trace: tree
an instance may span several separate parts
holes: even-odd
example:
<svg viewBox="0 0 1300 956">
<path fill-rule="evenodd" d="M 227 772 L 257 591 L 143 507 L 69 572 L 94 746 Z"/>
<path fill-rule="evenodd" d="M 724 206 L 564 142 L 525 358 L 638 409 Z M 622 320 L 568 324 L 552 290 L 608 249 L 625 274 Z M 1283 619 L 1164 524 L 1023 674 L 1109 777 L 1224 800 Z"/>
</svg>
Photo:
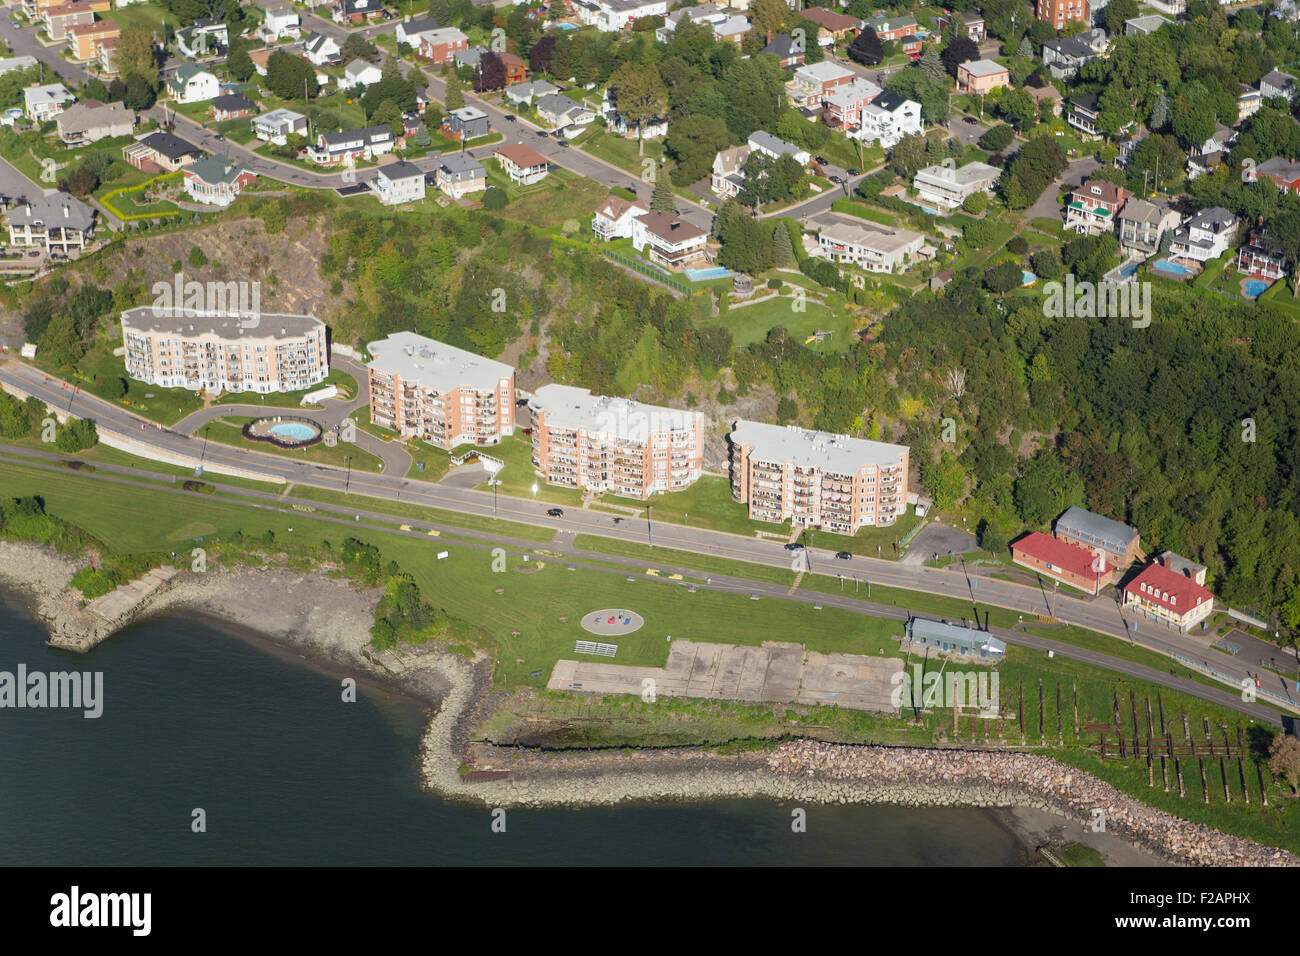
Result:
<svg viewBox="0 0 1300 956">
<path fill-rule="evenodd" d="M 802 36 L 804 49 L 805 63 L 810 64 L 818 63 L 824 61 L 824 54 L 818 40 L 820 28 L 816 22 L 802 18 L 796 27 L 793 36 L 798 37 Z"/>
<path fill-rule="evenodd" d="M 479 93 L 503 89 L 506 84 L 506 70 L 504 62 L 498 54 L 490 50 L 482 53 L 479 63 L 474 76 L 474 90 Z"/>
<path fill-rule="evenodd" d="M 446 79 L 445 86 L 444 104 L 447 110 L 459 109 L 464 107 L 465 103 L 464 94 L 458 77 L 453 74 L 449 74 Z"/>
<path fill-rule="evenodd" d="M 879 64 L 884 56 L 883 46 L 876 31 L 870 27 L 864 27 L 848 47 L 847 54 L 853 61 L 866 66 L 874 66 Z"/>
<path fill-rule="evenodd" d="M 1011 143 L 1014 138 L 1014 133 L 1011 127 L 1005 124 L 998 124 L 991 127 L 979 138 L 979 145 L 984 149 L 994 152 L 1003 149 Z"/>
<path fill-rule="evenodd" d="M 1289 734 L 1281 733 L 1274 737 L 1269 749 L 1268 767 L 1274 776 L 1285 778 L 1294 791 L 1300 782 L 1300 741 Z"/>
<path fill-rule="evenodd" d="M 549 73 L 552 59 L 556 44 L 556 36 L 552 33 L 547 33 L 538 40 L 529 51 L 528 58 L 530 70 L 535 73 Z"/>
<path fill-rule="evenodd" d="M 427 87 L 429 81 L 424 73 L 418 67 L 414 67 L 409 70 L 405 76 L 405 81 L 414 89 L 418 89 L 422 87 Z"/>
<path fill-rule="evenodd" d="M 930 84 L 946 84 L 945 71 L 938 52 L 932 44 L 928 44 L 925 48 L 920 60 L 916 64 L 917 68 Z"/>
<path fill-rule="evenodd" d="M 665 117 L 668 109 L 668 91 L 655 64 L 642 65 L 629 61 L 621 65 L 612 75 L 609 82 L 610 93 L 618 112 L 627 124 L 636 123 L 639 152 L 644 153 L 643 129 L 647 122 Z"/>
<path fill-rule="evenodd" d="M 89 419 L 72 419 L 57 429 L 55 443 L 58 449 L 66 453 L 74 453 L 94 446 L 98 441 L 97 431 L 94 421 Z"/>
<path fill-rule="evenodd" d="M 145 110 L 151 107 L 156 99 L 156 89 L 149 80 L 140 74 L 132 73 L 126 80 L 123 102 L 128 108 L 136 110 Z"/>
<path fill-rule="evenodd" d="M 385 125 L 389 126 L 395 138 L 403 135 L 405 130 L 404 121 L 401 109 L 392 99 L 382 101 L 370 116 L 370 122 L 375 126 Z"/>
<path fill-rule="evenodd" d="M 505 208 L 509 199 L 504 191 L 494 186 L 489 186 L 485 192 L 483 199 L 484 207 L 491 211 L 499 211 Z"/>
<path fill-rule="evenodd" d="M 962 204 L 964 211 L 972 215 L 978 216 L 983 214 L 987 210 L 989 203 L 989 197 L 987 193 L 981 190 L 977 190 L 969 195 L 964 199 Z"/>
<path fill-rule="evenodd" d="M 905 137 L 895 146 L 890 155 L 890 165 L 903 179 L 910 180 L 917 171 L 925 166 L 927 142 L 924 136 L 918 134 Z"/>
<path fill-rule="evenodd" d="M 256 71 L 256 67 L 243 44 L 239 44 L 227 60 L 227 67 L 234 78 L 240 82 L 247 82 Z"/>
<path fill-rule="evenodd" d="M 280 98 L 288 100 L 296 100 L 306 95 L 307 99 L 316 96 L 318 89 L 314 67 L 303 58 L 291 55 L 281 50 L 277 50 L 268 58 L 266 83 L 269 89 Z"/>
<path fill-rule="evenodd" d="M 1017 56 L 1021 58 L 1032 58 L 1034 54 L 1033 46 L 1031 41 L 1027 35 L 1021 41 L 1017 50 Z"/>
<path fill-rule="evenodd" d="M 376 56 L 378 52 L 376 47 L 361 33 L 352 33 L 346 39 L 341 49 L 341 57 L 347 62 L 355 59 L 370 60 Z"/>
<path fill-rule="evenodd" d="M 976 529 L 981 546 L 984 550 L 994 554 L 1000 554 L 1008 550 L 1008 544 L 1007 537 L 997 520 L 986 519 L 982 519 Z"/>
<path fill-rule="evenodd" d="M 773 258 L 774 264 L 780 267 L 788 267 L 794 262 L 794 253 L 789 231 L 781 221 L 777 221 L 773 230 Z"/>
<path fill-rule="evenodd" d="M 716 154 L 730 145 L 729 131 L 723 120 L 712 116 L 690 115 L 671 124 L 665 143 L 666 150 L 674 161 L 673 178 L 678 184 L 686 185 L 697 182 L 708 174 Z"/>
<path fill-rule="evenodd" d="M 58 187 L 60 191 L 67 192 L 80 197 L 88 196 L 99 186 L 99 180 L 94 173 L 83 166 L 73 171 L 66 179 L 59 182 Z"/>
<path fill-rule="evenodd" d="M 760 36 L 765 38 L 766 43 L 771 43 L 775 34 L 782 29 L 790 9 L 783 0 L 755 0 L 750 10 L 753 26 Z"/>
<path fill-rule="evenodd" d="M 1163 130 L 1169 122 L 1169 104 L 1167 96 L 1162 90 L 1152 110 L 1149 123 L 1149 128 L 1153 131 L 1158 132 Z"/>
<path fill-rule="evenodd" d="M 652 211 L 657 210 L 676 214 L 676 197 L 672 187 L 670 176 L 660 168 L 654 185 L 650 207 Z"/>
<path fill-rule="evenodd" d="M 92 76 L 86 83 L 83 89 L 82 99 L 89 99 L 104 103 L 109 102 L 109 96 L 108 89 L 102 81 Z"/>
<path fill-rule="evenodd" d="M 1111 0 L 1101 12 L 1101 18 L 1107 32 L 1112 36 L 1123 36 L 1125 21 L 1136 18 L 1139 14 L 1139 7 L 1138 0 Z"/>
<path fill-rule="evenodd" d="M 957 69 L 960 64 L 973 60 L 978 59 L 980 55 L 978 45 L 967 37 L 963 35 L 957 37 L 948 44 L 941 54 L 940 59 L 949 75 L 955 78 L 957 74 Z"/>
<path fill-rule="evenodd" d="M 129 25 L 121 31 L 115 55 L 115 61 L 122 76 L 127 80 L 132 75 L 138 75 L 144 78 L 156 89 L 158 72 L 156 55 L 151 32 L 143 25 Z"/>
</svg>

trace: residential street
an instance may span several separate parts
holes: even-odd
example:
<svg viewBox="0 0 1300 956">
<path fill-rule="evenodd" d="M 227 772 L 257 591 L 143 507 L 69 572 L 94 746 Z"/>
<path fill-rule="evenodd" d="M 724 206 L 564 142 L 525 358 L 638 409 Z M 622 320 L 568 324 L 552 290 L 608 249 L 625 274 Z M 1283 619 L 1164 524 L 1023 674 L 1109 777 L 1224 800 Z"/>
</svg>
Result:
<svg viewBox="0 0 1300 956">
<path fill-rule="evenodd" d="M 387 466 L 381 475 L 346 473 L 343 469 L 286 459 L 272 454 L 220 445 L 174 429 L 162 429 L 94 396 L 74 391 L 12 356 L 0 365 L 0 381 L 40 397 L 58 411 L 94 419 L 100 431 L 121 435 L 164 453 L 203 462 L 207 470 L 219 472 L 222 468 L 249 469 L 296 484 L 339 491 L 347 489 L 377 499 L 385 499 L 553 527 L 560 536 L 586 533 L 636 543 L 648 536 L 646 524 L 638 519 L 614 522 L 608 513 L 569 508 L 561 518 L 547 517 L 548 502 L 501 495 L 497 501 L 486 492 L 407 479 Z M 1144 620 L 1136 631 L 1109 594 L 1090 600 L 998 579 L 964 564 L 943 569 L 859 556 L 847 561 L 836 560 L 830 551 L 809 549 L 812 568 L 834 567 L 843 578 L 959 598 L 1011 609 L 1029 616 L 1046 615 L 1156 650 L 1198 659 L 1215 653 L 1192 638 L 1162 629 Z M 781 541 L 661 523 L 654 526 L 653 543 L 659 546 L 784 568 L 792 566 Z M 1232 659 L 1219 655 L 1214 667 L 1233 681 L 1244 679 L 1247 672 Z M 328 425 L 343 418 L 347 407 L 341 403 L 317 419 Z M 785 596 L 786 587 L 764 590 L 773 596 Z M 1259 706 L 1261 718 L 1268 710 Z"/>
</svg>

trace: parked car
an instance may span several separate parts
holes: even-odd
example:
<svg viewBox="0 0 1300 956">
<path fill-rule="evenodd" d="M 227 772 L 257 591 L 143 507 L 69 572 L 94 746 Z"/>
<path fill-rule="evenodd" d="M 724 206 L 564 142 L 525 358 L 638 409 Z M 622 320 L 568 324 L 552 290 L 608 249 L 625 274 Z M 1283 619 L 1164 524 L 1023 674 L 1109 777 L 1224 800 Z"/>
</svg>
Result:
<svg viewBox="0 0 1300 956">
<path fill-rule="evenodd" d="M 505 119 L 510 122 L 515 122 L 518 118 L 513 114 L 506 114 Z"/>
<path fill-rule="evenodd" d="M 529 403 L 529 399 L 525 398 L 518 398 L 515 403 L 516 407 L 526 407 Z"/>
<path fill-rule="evenodd" d="M 848 176 L 852 177 L 860 175 L 860 170 L 856 168 L 851 168 L 846 171 Z"/>
<path fill-rule="evenodd" d="M 843 178 L 837 175 L 833 174 L 828 177 L 831 182 L 839 184 L 843 183 Z"/>
<path fill-rule="evenodd" d="M 538 130 L 536 134 L 539 137 L 545 137 L 549 134 L 544 130 Z"/>
<path fill-rule="evenodd" d="M 975 125 L 979 122 L 976 118 L 969 116 L 963 117 L 963 122 L 968 124 Z"/>
<path fill-rule="evenodd" d="M 562 508 L 551 508 L 546 511 L 548 516 L 553 517 L 563 517 L 564 513 Z"/>
<path fill-rule="evenodd" d="M 561 139 L 558 143 L 558 146 L 562 148 L 568 148 L 571 144 L 566 140 Z"/>
<path fill-rule="evenodd" d="M 841 551 L 836 554 L 836 559 L 846 560 L 850 560 L 852 557 L 852 553 L 845 551 Z"/>
</svg>

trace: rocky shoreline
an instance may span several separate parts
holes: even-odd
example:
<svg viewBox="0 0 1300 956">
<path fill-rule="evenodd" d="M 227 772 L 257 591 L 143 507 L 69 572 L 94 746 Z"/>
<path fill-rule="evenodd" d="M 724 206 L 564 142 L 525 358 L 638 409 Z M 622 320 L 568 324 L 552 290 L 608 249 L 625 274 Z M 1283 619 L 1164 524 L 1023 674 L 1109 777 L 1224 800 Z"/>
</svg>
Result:
<svg viewBox="0 0 1300 956">
<path fill-rule="evenodd" d="M 239 567 L 179 575 L 169 587 L 146 598 L 122 622 L 179 610 L 216 617 L 332 663 L 361 670 L 431 704 L 433 712 L 421 742 L 420 763 L 424 786 L 443 797 L 494 807 L 591 806 L 636 801 L 766 798 L 810 804 L 885 803 L 905 806 L 1023 808 L 1072 821 L 1083 834 L 1098 808 L 1105 813 L 1107 831 L 1161 861 L 1180 865 L 1300 865 L 1295 855 L 1183 820 L 1146 805 L 1093 776 L 1046 757 L 1027 754 L 842 745 L 808 741 L 785 742 L 773 750 L 729 755 L 698 748 L 666 751 L 548 752 L 472 741 L 471 730 L 494 711 L 502 695 L 491 687 L 492 659 L 479 651 L 472 660 L 425 647 L 376 652 L 367 642 L 379 591 L 359 588 L 325 574 Z M 85 651 L 108 635 L 97 630 L 88 644 L 84 609 L 66 585 L 78 563 L 38 546 L 0 542 L 0 583 L 24 594 L 58 646 Z M 461 770 L 467 767 L 480 772 L 468 780 Z"/>
</svg>

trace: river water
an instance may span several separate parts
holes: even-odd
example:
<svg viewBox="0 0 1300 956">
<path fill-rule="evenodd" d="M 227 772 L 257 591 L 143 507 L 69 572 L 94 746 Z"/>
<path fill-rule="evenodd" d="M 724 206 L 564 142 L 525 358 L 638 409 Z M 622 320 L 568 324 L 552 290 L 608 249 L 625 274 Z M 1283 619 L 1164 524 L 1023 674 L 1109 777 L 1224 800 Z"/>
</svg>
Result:
<svg viewBox="0 0 1300 956">
<path fill-rule="evenodd" d="M 490 809 L 446 802 L 420 789 L 416 750 L 426 718 L 425 705 L 375 684 L 361 684 L 356 704 L 342 703 L 339 676 L 281 649 L 206 621 L 176 615 L 138 623 L 84 656 L 49 648 L 43 630 L 16 601 L 0 593 L 0 672 L 102 671 L 102 716 L 87 720 L 81 710 L 0 708 L 0 865 L 601 865 L 1013 865 L 1024 860 L 1020 842 L 991 810 L 808 805 L 806 833 L 791 832 L 791 806 L 763 800 L 646 804 L 594 809 L 509 810 L 504 833 L 493 833 Z M 206 832 L 194 832 L 195 810 L 202 810 Z"/>
</svg>

